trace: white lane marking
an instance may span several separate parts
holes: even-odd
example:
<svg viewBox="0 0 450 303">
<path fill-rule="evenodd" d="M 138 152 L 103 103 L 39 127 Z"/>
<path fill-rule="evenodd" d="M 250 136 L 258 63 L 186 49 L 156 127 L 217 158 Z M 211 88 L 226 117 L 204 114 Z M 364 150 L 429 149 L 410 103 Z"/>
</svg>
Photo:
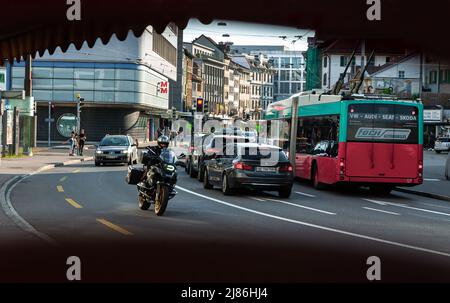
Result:
<svg viewBox="0 0 450 303">
<path fill-rule="evenodd" d="M 388 214 L 395 215 L 399 216 L 400 214 L 393 212 L 386 211 L 372 208 L 367 207 L 363 207 L 364 209 L 374 211 Z"/>
<path fill-rule="evenodd" d="M 247 197 L 249 198 L 256 201 L 261 202 L 265 202 L 265 200 L 259 198 L 253 197 Z"/>
<path fill-rule="evenodd" d="M 317 196 L 309 194 L 301 192 L 295 192 L 296 194 L 312 198 L 314 198 Z"/>
<path fill-rule="evenodd" d="M 425 209 L 413 207 L 408 206 L 404 204 L 400 204 L 382 201 L 372 200 L 367 199 L 363 199 L 363 200 L 375 203 L 377 203 L 381 205 L 386 205 L 399 207 L 407 209 L 415 210 L 424 212 L 436 214 L 446 216 L 450 216 L 450 214 L 448 213 L 446 213 Z"/>
<path fill-rule="evenodd" d="M 414 250 L 448 257 L 450 257 L 450 253 L 446 253 L 429 249 L 414 246 L 392 241 L 382 239 L 345 231 L 331 228 L 286 218 L 262 212 L 239 206 L 220 200 L 197 193 L 181 187 L 177 185 L 176 187 L 180 190 L 196 196 L 227 206 L 245 211 L 251 213 L 270 218 L 282 221 L 300 225 L 318 229 L 336 233 L 358 238 L 362 239 L 369 240 L 381 243 Z"/>
<path fill-rule="evenodd" d="M 442 180 L 438 179 L 424 179 L 424 181 L 433 182 L 438 182 Z"/>
<path fill-rule="evenodd" d="M 448 210 L 450 210 L 450 207 L 445 206 L 441 205 L 437 205 L 429 203 L 421 202 L 420 202 L 421 204 L 432 207 L 440 208 Z"/>
<path fill-rule="evenodd" d="M 386 206 L 387 204 L 383 202 L 375 200 L 367 199 L 361 199 L 368 202 L 374 203 L 378 205 Z"/>
<path fill-rule="evenodd" d="M 321 210 L 314 208 L 304 206 L 288 202 L 280 200 L 273 199 L 267 198 L 268 201 L 270 201 L 284 204 L 300 208 L 306 209 L 308 210 L 317 212 L 329 215 L 336 215 L 336 213 L 333 213 Z"/>
</svg>

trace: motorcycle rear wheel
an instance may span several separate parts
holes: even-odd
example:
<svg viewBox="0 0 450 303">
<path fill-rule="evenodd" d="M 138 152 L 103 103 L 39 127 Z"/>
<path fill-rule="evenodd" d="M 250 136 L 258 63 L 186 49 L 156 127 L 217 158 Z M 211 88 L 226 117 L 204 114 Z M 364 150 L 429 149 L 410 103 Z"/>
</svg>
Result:
<svg viewBox="0 0 450 303">
<path fill-rule="evenodd" d="M 154 210 L 156 215 L 161 217 L 164 213 L 167 207 L 169 198 L 169 187 L 165 185 L 158 185 L 156 197 Z"/>
</svg>

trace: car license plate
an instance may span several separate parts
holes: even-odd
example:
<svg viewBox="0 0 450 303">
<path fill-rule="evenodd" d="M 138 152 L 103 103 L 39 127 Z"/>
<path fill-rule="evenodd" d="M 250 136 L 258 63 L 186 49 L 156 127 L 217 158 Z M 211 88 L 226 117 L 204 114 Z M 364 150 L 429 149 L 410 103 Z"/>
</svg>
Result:
<svg viewBox="0 0 450 303">
<path fill-rule="evenodd" d="M 256 171 L 259 172 L 277 172 L 277 168 L 275 167 L 257 167 Z"/>
<path fill-rule="evenodd" d="M 108 159 L 116 159 L 117 157 L 113 155 L 109 155 L 105 157 Z"/>
</svg>

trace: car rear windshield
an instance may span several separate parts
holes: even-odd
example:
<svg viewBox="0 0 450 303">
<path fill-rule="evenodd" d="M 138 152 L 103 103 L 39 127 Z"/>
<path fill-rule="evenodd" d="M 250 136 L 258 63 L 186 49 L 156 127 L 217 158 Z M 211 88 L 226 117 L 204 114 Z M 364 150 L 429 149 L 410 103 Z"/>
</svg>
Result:
<svg viewBox="0 0 450 303">
<path fill-rule="evenodd" d="M 439 141 L 443 143 L 449 143 L 450 142 L 450 138 L 438 138 L 437 141 Z"/>
<path fill-rule="evenodd" d="M 129 142 L 127 138 L 125 137 L 114 137 L 110 136 L 112 137 L 107 137 L 102 140 L 100 144 L 100 146 L 128 146 L 129 144 Z"/>
<path fill-rule="evenodd" d="M 375 104 L 351 104 L 348 108 L 348 118 L 347 141 L 352 142 L 376 142 L 391 143 L 418 144 L 419 136 L 419 112 L 417 107 L 413 106 L 398 104 Z"/>
<path fill-rule="evenodd" d="M 245 147 L 241 149 L 239 154 L 243 160 L 265 160 L 269 159 L 281 162 L 287 162 L 288 160 L 286 155 L 282 150 L 274 148 L 259 148 Z"/>
</svg>

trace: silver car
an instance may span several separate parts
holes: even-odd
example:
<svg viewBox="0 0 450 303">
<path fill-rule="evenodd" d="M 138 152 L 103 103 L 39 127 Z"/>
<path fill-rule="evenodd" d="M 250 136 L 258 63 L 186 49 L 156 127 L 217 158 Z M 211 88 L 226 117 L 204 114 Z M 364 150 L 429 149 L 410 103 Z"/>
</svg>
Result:
<svg viewBox="0 0 450 303">
<path fill-rule="evenodd" d="M 439 137 L 435 142 L 435 147 L 434 149 L 436 153 L 446 152 L 450 151 L 450 138 L 448 137 Z"/>
<path fill-rule="evenodd" d="M 130 136 L 124 135 L 106 135 L 101 141 L 99 145 L 96 150 L 95 157 L 95 166 L 99 166 L 106 163 L 125 163 L 130 165 L 137 164 L 138 158 L 137 145 Z"/>
</svg>

